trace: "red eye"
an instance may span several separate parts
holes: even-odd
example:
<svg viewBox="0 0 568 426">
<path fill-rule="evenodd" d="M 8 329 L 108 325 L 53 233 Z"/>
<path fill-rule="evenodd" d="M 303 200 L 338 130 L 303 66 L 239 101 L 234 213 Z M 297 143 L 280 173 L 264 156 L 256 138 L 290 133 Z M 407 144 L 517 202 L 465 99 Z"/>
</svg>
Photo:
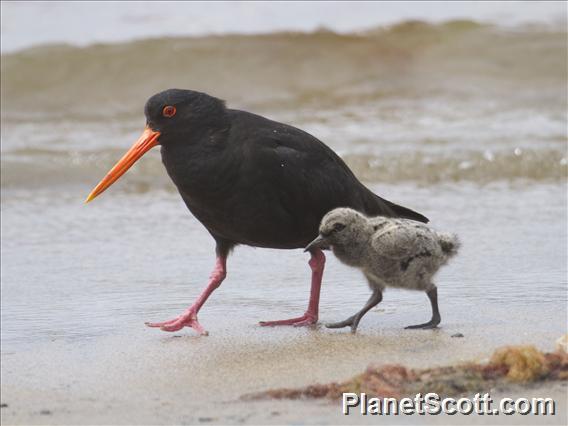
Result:
<svg viewBox="0 0 568 426">
<path fill-rule="evenodd" d="M 163 116 L 168 118 L 173 117 L 176 113 L 176 108 L 173 106 L 165 106 L 162 112 Z"/>
</svg>

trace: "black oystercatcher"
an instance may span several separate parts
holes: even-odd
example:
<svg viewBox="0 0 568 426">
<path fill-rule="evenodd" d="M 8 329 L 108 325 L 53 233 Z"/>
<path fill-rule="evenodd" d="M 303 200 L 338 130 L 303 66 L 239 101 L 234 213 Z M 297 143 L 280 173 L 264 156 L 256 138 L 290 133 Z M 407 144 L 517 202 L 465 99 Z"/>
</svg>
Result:
<svg viewBox="0 0 568 426">
<path fill-rule="evenodd" d="M 343 161 L 321 141 L 301 130 L 251 113 L 227 108 L 222 100 L 197 91 L 170 89 L 152 96 L 145 105 L 146 127 L 140 138 L 108 173 L 87 198 L 87 203 L 104 191 L 132 166 L 143 154 L 156 145 L 160 145 L 163 163 L 189 210 L 205 226 L 216 242 L 216 264 L 207 286 L 194 303 L 180 316 L 170 321 L 146 324 L 167 331 L 177 331 L 187 325 L 201 334 L 208 334 L 198 321 L 197 314 L 207 299 L 226 277 L 226 260 L 231 249 L 240 244 L 258 247 L 285 249 L 303 248 L 318 235 L 319 222 L 327 212 L 338 207 L 350 207 L 370 216 L 402 217 L 427 222 L 427 218 L 418 213 L 380 198 L 361 184 Z M 287 325 L 309 325 L 317 323 L 320 289 L 325 260 L 324 252 L 314 247 L 309 264 L 312 270 L 311 292 L 307 311 L 300 317 L 281 321 L 261 322 L 264 326 Z"/>
</svg>

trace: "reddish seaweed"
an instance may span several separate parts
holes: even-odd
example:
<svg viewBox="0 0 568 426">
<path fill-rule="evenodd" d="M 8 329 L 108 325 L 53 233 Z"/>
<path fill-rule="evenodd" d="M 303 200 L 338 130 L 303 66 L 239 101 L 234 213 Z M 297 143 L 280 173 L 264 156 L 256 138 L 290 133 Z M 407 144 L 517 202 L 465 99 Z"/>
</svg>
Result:
<svg viewBox="0 0 568 426">
<path fill-rule="evenodd" d="M 487 389 L 514 383 L 524 384 L 545 381 L 568 380 L 568 354 L 561 349 L 551 353 L 544 353 L 532 346 L 506 346 L 495 351 L 486 364 L 468 363 L 450 366 L 422 369 L 411 369 L 398 364 L 370 365 L 365 372 L 346 381 L 311 385 L 303 388 L 289 389 L 274 389 L 254 394 L 245 395 L 246 399 L 298 399 L 302 398 L 313 399 L 327 398 L 332 399 L 340 398 L 344 392 L 365 393 L 370 397 L 388 397 L 399 398 L 416 394 L 434 392 L 441 396 L 454 396 L 485 392 Z"/>
</svg>

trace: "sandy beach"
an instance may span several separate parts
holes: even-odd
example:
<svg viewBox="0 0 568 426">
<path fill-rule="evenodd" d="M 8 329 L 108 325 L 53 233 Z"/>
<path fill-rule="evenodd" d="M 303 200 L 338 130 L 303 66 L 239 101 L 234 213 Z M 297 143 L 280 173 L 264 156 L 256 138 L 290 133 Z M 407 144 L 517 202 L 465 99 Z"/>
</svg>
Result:
<svg viewBox="0 0 568 426">
<path fill-rule="evenodd" d="M 372 416 L 342 415 L 340 403 L 325 401 L 244 401 L 239 398 L 245 393 L 282 386 L 301 386 L 312 383 L 344 379 L 363 370 L 371 359 L 389 363 L 402 363 L 418 367 L 440 365 L 474 359 L 482 360 L 487 353 L 483 348 L 496 343 L 486 335 L 498 333 L 495 329 L 483 334 L 463 328 L 467 337 L 459 339 L 450 337 L 451 327 L 428 333 L 415 331 L 403 333 L 394 326 L 380 331 L 367 330 L 356 336 L 322 330 L 276 330 L 267 335 L 264 329 L 251 326 L 246 331 L 247 336 L 221 337 L 220 330 L 206 339 L 189 336 L 157 337 L 148 331 L 137 338 L 104 339 L 88 351 L 74 345 L 54 343 L 39 356 L 35 352 L 25 356 L 3 355 L 4 372 L 2 394 L 9 406 L 2 409 L 3 424 L 312 424 L 373 424 L 380 420 Z M 558 402 L 558 415 L 545 417 L 525 416 L 496 416 L 490 420 L 496 424 L 565 424 L 567 386 L 563 384 L 486 390 L 494 397 L 552 397 Z M 427 416 L 419 419 L 429 424 L 479 424 L 485 421 L 479 416 Z M 411 416 L 390 417 L 379 421 L 391 424 L 411 424 L 417 421 Z M 373 320 L 381 318 L 380 313 L 374 313 Z"/>
</svg>

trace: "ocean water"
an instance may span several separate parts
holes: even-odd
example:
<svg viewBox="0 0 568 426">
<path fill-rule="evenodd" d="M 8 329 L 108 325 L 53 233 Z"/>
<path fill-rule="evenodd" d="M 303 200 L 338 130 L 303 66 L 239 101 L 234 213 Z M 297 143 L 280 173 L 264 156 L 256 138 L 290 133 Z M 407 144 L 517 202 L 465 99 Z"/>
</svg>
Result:
<svg viewBox="0 0 568 426">
<path fill-rule="evenodd" d="M 566 332 L 567 310 L 567 31 L 557 26 L 502 26 L 462 20 L 433 24 L 415 20 L 356 32 L 280 32 L 258 35 L 171 37 L 82 46 L 56 45 L 31 48 L 2 55 L 1 98 L 2 278 L 1 329 L 3 390 L 43 392 L 53 382 L 62 384 L 67 360 L 75 371 L 102 365 L 90 354 L 111 340 L 140 349 L 173 344 L 173 336 L 143 327 L 146 320 L 165 320 L 180 313 L 202 290 L 214 261 L 214 243 L 203 227 L 189 214 L 166 175 L 157 150 L 148 154 L 109 190 L 87 206 L 84 198 L 144 128 L 143 104 L 150 95 L 167 87 L 193 88 L 223 98 L 230 107 L 249 110 L 305 129 L 332 147 L 376 194 L 424 213 L 438 229 L 456 232 L 464 242 L 460 254 L 438 276 L 443 333 L 464 332 L 469 353 L 479 355 L 505 343 L 532 343 L 549 350 L 555 338 Z M 301 352 L 307 338 L 323 351 L 335 347 L 338 331 L 258 328 L 257 321 L 286 318 L 303 312 L 307 304 L 310 274 L 305 253 L 238 247 L 228 262 L 228 277 L 200 312 L 200 322 L 212 333 L 208 338 L 183 340 L 185 355 L 201 350 L 208 340 L 214 349 L 221 338 L 231 340 L 222 349 L 237 352 L 245 346 L 277 345 L 287 342 Z M 373 349 L 382 338 L 388 340 L 385 358 L 411 361 L 431 346 L 412 349 L 412 337 L 396 344 L 404 326 L 430 319 L 429 303 L 423 294 L 388 289 L 384 302 L 360 323 L 357 362 L 337 371 L 343 374 L 373 360 Z M 330 254 L 325 275 L 320 309 L 322 321 L 338 321 L 357 311 L 368 297 L 369 289 L 358 272 L 339 264 Z M 328 372 L 309 351 L 314 376 L 321 380 Z M 279 369 L 270 380 L 250 381 L 262 387 L 285 379 L 286 371 Z M 26 370 L 27 361 L 42 353 L 33 372 Z M 175 335 L 191 336 L 193 331 L 185 330 Z"/>
<path fill-rule="evenodd" d="M 154 38 L 164 36 L 193 36 L 217 34 L 254 34 L 281 31 L 313 31 L 319 28 L 328 28 L 334 31 L 347 33 L 383 25 L 391 25 L 402 21 L 419 19 L 431 22 L 441 22 L 454 19 L 471 19 L 507 27 L 513 27 L 521 24 L 566 26 L 567 5 L 561 2 L 547 1 L 513 1 L 491 2 L 464 1 L 454 4 L 443 1 L 411 2 L 391 2 L 386 5 L 379 2 L 341 1 L 323 3 L 316 1 L 288 2 L 206 1 L 180 2 L 112 2 L 103 6 L 93 2 L 38 2 L 4 1 L 1 5 L 1 44 L 3 52 L 11 52 L 28 47 L 53 43 L 64 43 L 83 46 L 94 43 L 115 43 L 144 38 Z"/>
</svg>

